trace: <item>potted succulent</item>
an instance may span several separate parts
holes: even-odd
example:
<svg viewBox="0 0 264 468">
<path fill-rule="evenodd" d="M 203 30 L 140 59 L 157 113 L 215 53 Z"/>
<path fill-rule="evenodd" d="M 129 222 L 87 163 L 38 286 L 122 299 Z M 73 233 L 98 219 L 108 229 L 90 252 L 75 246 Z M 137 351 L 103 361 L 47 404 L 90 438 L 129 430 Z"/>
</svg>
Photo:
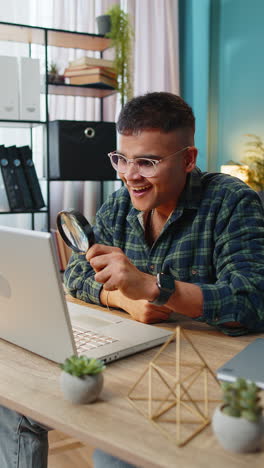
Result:
<svg viewBox="0 0 264 468">
<path fill-rule="evenodd" d="M 64 76 L 59 74 L 58 68 L 55 62 L 51 62 L 48 69 L 48 83 L 64 83 Z"/>
<path fill-rule="evenodd" d="M 106 29 L 100 29 L 100 33 L 111 39 L 111 45 L 114 49 L 115 53 L 114 64 L 117 76 L 117 90 L 120 94 L 122 108 L 125 103 L 128 100 L 133 97 L 132 74 L 132 42 L 134 34 L 128 13 L 125 13 L 117 3 L 111 7 L 106 13 L 107 14 L 97 18 L 98 30 L 99 32 L 99 23 L 108 21 L 108 25 L 110 25 L 110 29 L 108 33 Z"/>
<path fill-rule="evenodd" d="M 64 363 L 60 365 L 62 372 L 60 378 L 60 383 L 61 389 L 66 399 L 70 400 L 72 403 L 83 404 L 91 403 L 97 399 L 103 387 L 103 378 L 102 371 L 106 368 L 102 361 L 84 356 L 76 356 L 74 355 L 66 359 Z"/>
<path fill-rule="evenodd" d="M 255 383 L 249 383 L 244 379 L 237 379 L 234 383 L 222 382 L 221 385 L 223 392 L 223 402 L 222 406 L 216 408 L 212 420 L 212 424 L 215 435 L 224 448 L 231 451 L 240 453 L 256 451 L 264 434 L 264 422 L 259 395 L 260 390 Z"/>
</svg>

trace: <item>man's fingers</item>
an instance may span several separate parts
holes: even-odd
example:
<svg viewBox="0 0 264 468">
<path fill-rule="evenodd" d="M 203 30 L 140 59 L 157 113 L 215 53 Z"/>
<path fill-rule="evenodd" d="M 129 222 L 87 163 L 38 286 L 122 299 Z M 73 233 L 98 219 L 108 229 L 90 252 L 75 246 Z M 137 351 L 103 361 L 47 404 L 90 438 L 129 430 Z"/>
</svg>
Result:
<svg viewBox="0 0 264 468">
<path fill-rule="evenodd" d="M 165 310 L 163 306 L 156 306 L 152 304 L 148 303 L 148 301 L 144 301 L 144 307 L 137 315 L 137 310 L 135 310 L 135 318 L 140 321 L 144 323 L 154 323 L 161 322 L 168 319 L 169 316 L 171 312 L 169 309 Z M 137 307 L 137 303 L 135 301 L 135 308 Z"/>
<path fill-rule="evenodd" d="M 110 268 L 107 267 L 95 274 L 94 279 L 98 282 L 104 284 L 104 289 L 108 291 L 111 291 L 119 289 L 118 288 L 116 277 L 113 277 L 113 275 L 111 275 L 111 271 Z"/>
<path fill-rule="evenodd" d="M 100 256 L 105 254 L 109 254 L 115 251 L 120 251 L 122 250 L 116 247 L 108 246 L 101 244 L 95 244 L 87 251 L 86 256 L 87 261 L 90 262 L 90 261 L 93 257 Z"/>
<path fill-rule="evenodd" d="M 168 319 L 169 315 L 167 313 L 159 311 L 153 311 L 153 310 L 150 312 L 146 312 L 136 319 L 142 322 L 150 324 L 153 323 L 161 322 Z"/>
<path fill-rule="evenodd" d="M 94 256 L 96 257 L 91 258 L 90 263 L 93 268 L 95 271 L 99 271 L 104 268 L 105 268 L 108 262 L 108 256 L 104 254 L 100 255 Z"/>
</svg>

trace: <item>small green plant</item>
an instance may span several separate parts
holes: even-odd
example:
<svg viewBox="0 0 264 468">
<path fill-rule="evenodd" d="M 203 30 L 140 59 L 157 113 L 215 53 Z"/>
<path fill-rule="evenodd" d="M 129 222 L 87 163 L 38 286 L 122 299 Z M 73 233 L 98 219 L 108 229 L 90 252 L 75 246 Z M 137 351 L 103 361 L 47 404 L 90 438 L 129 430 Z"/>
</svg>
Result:
<svg viewBox="0 0 264 468">
<path fill-rule="evenodd" d="M 111 23 L 111 31 L 105 35 L 111 39 L 111 44 L 115 51 L 115 55 L 114 64 L 117 75 L 117 91 L 120 92 L 122 108 L 125 103 L 128 100 L 133 97 L 132 74 L 132 42 L 134 35 L 130 21 L 129 15 L 123 11 L 117 3 L 111 7 L 106 13 L 106 14 L 110 15 Z"/>
<path fill-rule="evenodd" d="M 52 75 L 56 75 L 56 77 L 59 73 L 58 72 L 58 68 L 55 62 L 51 62 L 48 69 L 48 73 Z"/>
<path fill-rule="evenodd" d="M 252 134 L 245 135 L 251 139 L 248 141 L 246 143 L 247 148 L 245 152 L 246 155 L 243 161 L 248 166 L 247 173 L 247 183 L 254 189 L 258 191 L 264 190 L 264 142 L 259 136 Z"/>
<path fill-rule="evenodd" d="M 221 387 L 223 391 L 223 399 L 224 405 L 222 409 L 222 412 L 230 416 L 244 418 L 252 422 L 258 421 L 262 413 L 262 408 L 260 404 L 260 399 L 258 395 L 260 388 L 254 383 L 249 383 L 244 379 L 241 378 L 232 383 L 224 382 L 221 383 Z"/>
<path fill-rule="evenodd" d="M 76 356 L 74 355 L 66 359 L 64 363 L 60 365 L 61 369 L 70 374 L 77 377 L 82 378 L 88 375 L 94 375 L 99 373 L 103 371 L 105 367 L 104 363 L 100 360 L 93 358 L 88 358 L 85 356 Z"/>
</svg>

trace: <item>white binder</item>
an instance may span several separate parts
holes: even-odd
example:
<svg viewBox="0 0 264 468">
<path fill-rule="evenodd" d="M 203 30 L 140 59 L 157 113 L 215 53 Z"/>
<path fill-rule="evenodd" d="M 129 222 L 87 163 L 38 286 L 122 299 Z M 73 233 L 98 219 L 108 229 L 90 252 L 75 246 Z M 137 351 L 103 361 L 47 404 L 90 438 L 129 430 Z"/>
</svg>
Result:
<svg viewBox="0 0 264 468">
<path fill-rule="evenodd" d="M 20 100 L 20 120 L 32 120 L 36 121 L 40 120 L 40 63 L 39 59 L 24 57 L 19 57 L 19 69 L 20 87 L 19 92 Z"/>
<path fill-rule="evenodd" d="M 0 119 L 11 120 L 19 120 L 19 90 L 18 67 L 17 58 L 9 56 L 0 56 Z"/>
</svg>

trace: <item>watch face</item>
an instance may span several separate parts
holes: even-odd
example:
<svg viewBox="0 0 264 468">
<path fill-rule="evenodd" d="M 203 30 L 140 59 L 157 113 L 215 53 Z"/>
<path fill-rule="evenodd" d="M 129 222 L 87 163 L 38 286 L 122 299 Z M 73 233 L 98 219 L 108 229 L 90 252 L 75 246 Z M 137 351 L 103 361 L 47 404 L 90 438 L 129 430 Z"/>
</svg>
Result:
<svg viewBox="0 0 264 468">
<path fill-rule="evenodd" d="M 175 282 L 174 278 L 168 275 L 162 273 L 158 275 L 159 285 L 160 288 L 165 290 L 169 292 L 173 292 L 175 289 Z"/>
<path fill-rule="evenodd" d="M 173 277 L 162 273 L 158 273 L 157 276 L 157 285 L 160 291 L 159 296 L 153 301 L 148 301 L 151 303 L 159 306 L 163 305 L 167 303 L 170 297 L 174 292 L 176 288 L 175 287 L 175 281 Z"/>
</svg>

